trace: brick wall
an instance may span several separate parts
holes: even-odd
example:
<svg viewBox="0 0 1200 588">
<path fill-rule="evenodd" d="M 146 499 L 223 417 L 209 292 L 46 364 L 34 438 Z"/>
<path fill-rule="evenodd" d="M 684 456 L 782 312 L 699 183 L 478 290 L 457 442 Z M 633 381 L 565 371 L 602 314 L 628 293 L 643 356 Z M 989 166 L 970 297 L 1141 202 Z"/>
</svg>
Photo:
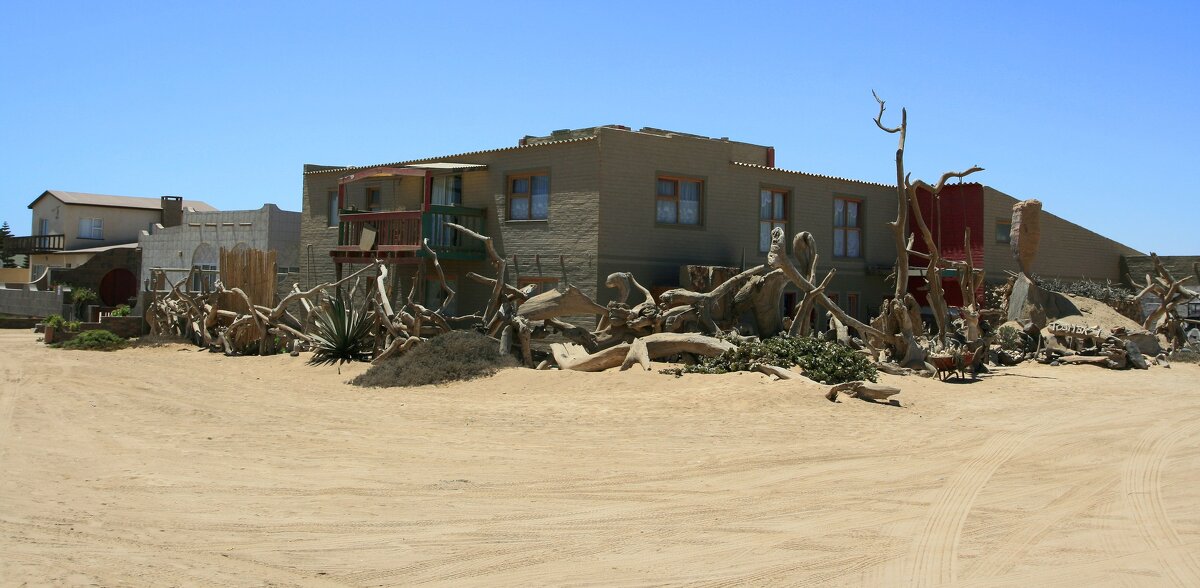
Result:
<svg viewBox="0 0 1200 588">
<path fill-rule="evenodd" d="M 1125 255 L 1142 255 L 1137 251 L 1046 211 L 1054 207 L 1054 201 L 1039 197 L 1044 202 L 1041 216 L 1041 236 L 1038 253 L 1032 267 L 1033 273 L 1046 277 L 1120 281 L 1120 256 Z M 1020 269 L 1012 255 L 1009 243 L 998 242 L 995 233 L 996 222 L 1011 220 L 1012 206 L 1019 200 L 996 189 L 985 186 L 985 254 L 984 261 L 988 279 L 992 281 L 1003 281 L 1006 277 L 1005 270 L 1016 272 Z"/>
<path fill-rule="evenodd" d="M 30 316 L 43 318 L 52 314 L 64 314 L 64 295 L 54 290 L 42 291 L 23 289 L 0 289 L 0 313 L 21 316 Z"/>
<path fill-rule="evenodd" d="M 508 282 L 515 284 L 522 278 L 554 278 L 574 284 L 590 295 L 596 294 L 599 193 L 598 158 L 595 140 L 564 142 L 454 156 L 421 162 L 445 161 L 488 165 L 486 170 L 463 173 L 463 206 L 486 209 L 485 232 L 494 238 L 496 248 L 509 261 Z M 301 218 L 300 263 L 302 287 L 334 279 L 334 267 L 328 253 L 336 246 L 337 228 L 328 226 L 326 203 L 328 193 L 337 190 L 337 178 L 348 173 L 343 170 L 330 170 L 319 173 L 305 174 L 303 184 L 304 211 Z M 544 221 L 507 221 L 507 178 L 509 174 L 536 170 L 550 173 L 550 198 L 549 219 Z M 367 187 L 375 186 L 381 190 L 384 208 L 390 210 L 419 209 L 423 201 L 423 180 L 416 176 L 373 183 L 369 181 L 352 184 L 347 194 L 348 204 L 354 205 Z M 443 265 L 459 287 L 458 311 L 464 314 L 481 308 L 489 293 L 487 289 L 465 279 L 469 271 L 491 276 L 490 266 L 484 262 L 446 260 Z M 396 266 L 406 284 L 410 284 L 415 266 Z"/>
</svg>

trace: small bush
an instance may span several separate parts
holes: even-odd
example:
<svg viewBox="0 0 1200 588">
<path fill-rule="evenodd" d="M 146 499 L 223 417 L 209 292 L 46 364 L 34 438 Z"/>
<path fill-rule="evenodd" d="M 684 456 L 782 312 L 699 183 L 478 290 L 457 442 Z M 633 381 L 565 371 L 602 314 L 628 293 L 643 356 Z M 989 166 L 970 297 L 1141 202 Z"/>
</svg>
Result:
<svg viewBox="0 0 1200 588">
<path fill-rule="evenodd" d="M 326 364 L 369 360 L 374 350 L 374 313 L 355 308 L 349 296 L 339 292 L 327 305 L 317 309 L 314 313 L 313 329 L 311 334 L 314 346 L 314 354 L 309 362 L 313 364 Z"/>
<path fill-rule="evenodd" d="M 114 317 L 125 317 L 131 315 L 131 308 L 127 305 L 123 304 L 119 305 L 111 311 L 110 315 Z"/>
<path fill-rule="evenodd" d="M 799 367 L 803 375 L 813 380 L 827 384 L 833 384 L 862 380 L 874 382 L 877 378 L 877 370 L 866 357 L 842 345 L 807 337 L 776 336 L 760 342 L 745 342 L 717 357 L 703 358 L 699 363 L 683 367 L 681 373 L 698 373 L 715 374 L 739 371 L 753 371 L 758 365 L 767 364 L 785 368 Z"/>
<path fill-rule="evenodd" d="M 98 300 L 98 296 L 94 289 L 84 287 L 73 287 L 71 293 L 71 298 L 76 318 L 88 318 L 84 314 L 88 305 Z"/>
<path fill-rule="evenodd" d="M 77 320 L 73 320 L 71 321 L 66 321 L 63 325 L 64 329 L 71 332 L 78 332 L 81 327 L 81 322 Z"/>
<path fill-rule="evenodd" d="M 72 349 L 102 351 L 111 351 L 123 348 L 127 346 L 128 342 L 119 336 L 107 330 L 99 329 L 84 332 L 72 339 L 63 343 L 61 348 Z"/>
<path fill-rule="evenodd" d="M 996 342 L 1000 345 L 1003 350 L 1013 352 L 1023 351 L 1025 347 L 1025 343 L 1022 337 L 1022 333 L 1016 329 L 1010 326 L 1003 326 L 997 332 Z"/>
<path fill-rule="evenodd" d="M 494 375 L 499 369 L 518 366 L 517 361 L 510 356 L 500 354 L 496 340 L 481 334 L 467 331 L 454 331 L 433 338 L 414 347 L 401 357 L 387 359 L 371 368 L 350 382 L 355 385 L 366 387 L 418 386 L 473 379 Z"/>
<path fill-rule="evenodd" d="M 57 314 L 52 314 L 47 317 L 44 321 L 44 326 L 51 328 L 62 328 L 65 324 L 65 319 L 61 315 Z"/>
</svg>

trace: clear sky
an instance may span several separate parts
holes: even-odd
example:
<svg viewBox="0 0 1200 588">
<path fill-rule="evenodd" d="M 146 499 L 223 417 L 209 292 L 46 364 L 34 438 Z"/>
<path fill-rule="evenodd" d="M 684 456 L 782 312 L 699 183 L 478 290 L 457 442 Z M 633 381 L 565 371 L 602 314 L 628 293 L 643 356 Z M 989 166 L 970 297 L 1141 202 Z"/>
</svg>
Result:
<svg viewBox="0 0 1200 588">
<path fill-rule="evenodd" d="M 1169 254 L 1200 254 L 1200 199 L 1193 176 L 1200 162 L 1199 2 L 945 2 L 905 8 L 901 2 L 543 2 L 291 2 L 9 2 L 0 21 L 0 216 L 19 234 L 30 234 L 29 203 L 45 189 L 140 196 L 181 195 L 225 209 L 256 208 L 266 201 L 299 211 L 303 163 L 363 165 L 513 145 L 522 135 L 603 124 L 657 127 L 776 146 L 779 167 L 882 182 L 893 182 L 895 138 L 874 128 L 873 87 L 888 101 L 892 123 L 903 105 L 909 109 L 908 163 L 913 176 L 932 181 L 944 171 L 979 164 L 987 169 L 973 178 L 1020 198 L 1040 198 L 1045 209 L 1140 250 Z"/>
</svg>

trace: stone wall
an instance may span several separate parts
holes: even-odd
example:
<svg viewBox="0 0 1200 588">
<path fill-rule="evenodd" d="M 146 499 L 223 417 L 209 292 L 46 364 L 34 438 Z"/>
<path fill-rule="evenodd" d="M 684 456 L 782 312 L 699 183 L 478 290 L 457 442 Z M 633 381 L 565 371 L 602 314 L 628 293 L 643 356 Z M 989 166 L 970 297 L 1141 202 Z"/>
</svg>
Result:
<svg viewBox="0 0 1200 588">
<path fill-rule="evenodd" d="M 20 316 L 29 316 L 43 318 L 52 314 L 64 314 L 64 293 L 53 290 L 42 291 L 23 289 L 0 289 L 0 314 L 4 314 Z"/>
</svg>

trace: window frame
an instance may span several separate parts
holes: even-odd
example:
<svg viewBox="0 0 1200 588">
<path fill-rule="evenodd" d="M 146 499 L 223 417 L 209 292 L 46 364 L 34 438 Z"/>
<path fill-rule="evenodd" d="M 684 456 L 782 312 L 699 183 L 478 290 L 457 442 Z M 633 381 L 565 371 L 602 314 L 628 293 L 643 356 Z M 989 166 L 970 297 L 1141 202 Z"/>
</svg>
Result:
<svg viewBox="0 0 1200 588">
<path fill-rule="evenodd" d="M 327 228 L 336 228 L 340 225 L 339 194 L 339 190 L 328 190 L 325 214 L 326 216 Z"/>
<path fill-rule="evenodd" d="M 383 211 L 383 203 L 382 186 L 366 186 L 364 189 L 364 208 L 369 212 Z M 373 205 L 372 198 L 373 193 L 378 195 L 378 202 Z"/>
<path fill-rule="evenodd" d="M 519 222 L 545 222 L 549 220 L 550 214 L 550 205 L 552 192 L 551 185 L 551 175 L 549 169 L 536 169 L 532 170 L 506 173 L 505 178 L 505 220 Z M 535 177 L 546 177 L 546 212 L 545 217 L 534 217 L 533 194 Z M 513 203 L 514 197 L 528 199 L 527 216 L 523 218 L 513 217 Z M 528 192 L 517 193 L 512 190 L 515 180 L 526 179 Z"/>
<path fill-rule="evenodd" d="M 90 225 L 88 235 L 84 235 L 82 230 L 79 230 L 78 239 L 95 240 L 103 240 L 103 218 L 97 217 L 80 217 L 78 229 L 82 229 L 83 222 L 88 221 Z"/>
<path fill-rule="evenodd" d="M 997 219 L 994 224 L 994 239 L 997 244 L 1011 244 L 1011 237 L 1012 221 L 1010 217 L 1009 219 Z M 1005 226 L 1009 229 L 1006 234 L 1006 238 L 1002 239 L 1000 237 L 999 229 L 1001 226 Z"/>
<path fill-rule="evenodd" d="M 704 228 L 706 219 L 705 210 L 707 187 L 707 178 L 702 176 L 694 176 L 660 172 L 656 174 L 653 190 L 654 194 L 654 205 L 653 210 L 655 227 L 661 227 Z M 699 192 L 698 218 L 696 223 L 680 223 L 680 192 L 679 187 L 681 182 L 693 182 L 699 184 Z M 658 219 L 658 204 L 659 200 L 672 200 L 675 205 L 675 222 L 665 222 Z M 669 181 L 674 183 L 674 194 L 670 196 L 659 195 L 658 187 L 660 181 Z"/>
<path fill-rule="evenodd" d="M 783 187 L 770 185 L 760 185 L 758 203 L 759 213 L 759 253 L 768 253 L 770 248 L 770 242 L 769 238 L 765 248 L 762 242 L 762 228 L 765 223 L 771 225 L 771 230 L 781 224 L 785 232 L 785 236 L 790 233 L 791 217 L 792 189 Z M 772 192 L 772 214 L 775 209 L 773 200 L 777 196 L 783 196 L 783 219 L 762 219 L 762 196 L 764 192 Z M 785 237 L 785 247 L 790 247 L 790 243 Z M 772 232 L 768 229 L 768 235 Z"/>
<path fill-rule="evenodd" d="M 463 175 L 460 173 L 450 173 L 446 174 L 435 175 L 431 178 L 430 193 L 431 204 L 435 205 L 450 206 L 462 206 L 463 188 Z M 453 196 L 457 187 L 457 202 L 449 204 L 439 204 L 436 200 L 436 195 L 439 188 L 442 190 L 443 194 Z"/>
<path fill-rule="evenodd" d="M 864 199 L 857 197 L 837 195 L 833 197 L 831 211 L 834 215 L 831 233 L 833 244 L 831 251 L 835 259 L 852 260 L 860 260 L 865 258 L 865 246 L 863 229 L 864 221 Z M 858 255 L 854 256 L 848 255 L 848 246 L 849 240 L 848 235 L 852 230 L 858 234 Z M 849 208 L 848 203 L 854 203 L 857 207 L 856 219 L 857 223 L 854 227 L 847 225 L 845 219 Z M 837 205 L 838 200 L 846 204 L 843 210 L 843 225 L 838 226 L 836 217 Z M 842 254 L 837 254 L 838 237 L 837 232 L 840 228 L 842 232 Z"/>
</svg>

